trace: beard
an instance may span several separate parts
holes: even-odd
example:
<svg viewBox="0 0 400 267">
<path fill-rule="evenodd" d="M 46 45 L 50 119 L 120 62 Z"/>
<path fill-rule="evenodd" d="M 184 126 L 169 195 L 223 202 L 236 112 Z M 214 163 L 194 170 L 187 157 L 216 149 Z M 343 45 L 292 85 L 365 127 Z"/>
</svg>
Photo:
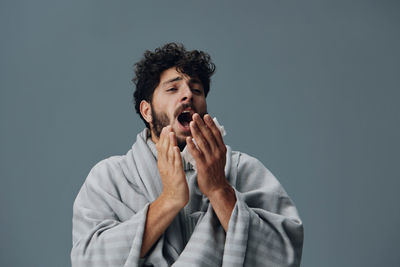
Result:
<svg viewBox="0 0 400 267">
<path fill-rule="evenodd" d="M 152 129 L 157 138 L 159 139 L 160 137 L 161 132 L 163 128 L 171 124 L 167 114 L 163 112 L 155 112 L 154 108 L 151 104 L 152 120 Z M 182 139 L 177 136 L 176 135 L 177 145 L 181 151 L 183 150 L 186 145 L 186 138 Z"/>
<path fill-rule="evenodd" d="M 170 124 L 169 118 L 168 117 L 166 113 L 162 112 L 159 113 L 155 112 L 154 108 L 152 106 L 151 110 L 152 116 L 152 129 L 157 138 L 160 138 L 160 136 L 162 129 Z"/>
</svg>

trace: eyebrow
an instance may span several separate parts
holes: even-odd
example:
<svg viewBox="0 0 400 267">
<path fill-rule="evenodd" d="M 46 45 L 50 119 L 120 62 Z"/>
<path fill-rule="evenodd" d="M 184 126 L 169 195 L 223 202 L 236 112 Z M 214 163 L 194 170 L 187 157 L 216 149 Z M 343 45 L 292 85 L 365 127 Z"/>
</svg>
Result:
<svg viewBox="0 0 400 267">
<path fill-rule="evenodd" d="M 182 80 L 182 77 L 180 76 L 176 76 L 178 77 L 173 78 L 162 83 L 163 86 L 176 81 Z M 202 84 L 200 80 L 196 78 L 191 78 L 189 81 L 189 83 L 196 84 Z"/>
</svg>

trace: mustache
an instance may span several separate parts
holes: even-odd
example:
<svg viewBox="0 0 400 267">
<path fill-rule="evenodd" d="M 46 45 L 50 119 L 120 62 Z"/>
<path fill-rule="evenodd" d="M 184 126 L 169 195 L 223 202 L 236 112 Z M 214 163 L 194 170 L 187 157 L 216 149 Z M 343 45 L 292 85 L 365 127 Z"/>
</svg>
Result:
<svg viewBox="0 0 400 267">
<path fill-rule="evenodd" d="M 174 113 L 175 118 L 176 117 L 181 114 L 183 110 L 190 107 L 195 113 L 196 111 L 193 105 L 188 103 L 185 103 L 178 107 Z"/>
</svg>

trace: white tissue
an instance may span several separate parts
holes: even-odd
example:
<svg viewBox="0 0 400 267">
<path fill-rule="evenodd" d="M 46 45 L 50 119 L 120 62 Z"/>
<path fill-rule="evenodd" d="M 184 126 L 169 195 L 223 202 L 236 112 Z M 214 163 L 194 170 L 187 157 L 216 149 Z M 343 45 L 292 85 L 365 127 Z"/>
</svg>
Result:
<svg viewBox="0 0 400 267">
<path fill-rule="evenodd" d="M 196 169 L 196 165 L 195 161 L 193 157 L 190 153 L 187 145 L 181 153 L 181 155 L 186 162 L 190 162 L 192 166 L 193 164 L 194 169 Z M 226 130 L 225 132 L 224 126 L 220 125 L 217 119 L 214 116 L 213 120 L 217 127 L 220 131 L 222 136 L 225 136 L 226 134 Z M 193 137 L 192 139 L 193 141 L 197 148 L 197 145 Z"/>
</svg>

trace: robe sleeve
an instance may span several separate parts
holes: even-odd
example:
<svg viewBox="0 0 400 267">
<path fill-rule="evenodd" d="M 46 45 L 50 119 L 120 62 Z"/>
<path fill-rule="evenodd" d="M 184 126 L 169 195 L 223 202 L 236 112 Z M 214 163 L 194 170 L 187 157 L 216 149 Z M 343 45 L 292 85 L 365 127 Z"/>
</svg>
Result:
<svg viewBox="0 0 400 267">
<path fill-rule="evenodd" d="M 231 215 L 226 235 L 226 239 L 222 266 L 299 266 L 301 260 L 303 240 L 303 225 L 296 208 L 284 189 L 270 171 L 258 160 L 242 152 L 239 157 L 235 191 L 237 201 Z"/>
<path fill-rule="evenodd" d="M 73 208 L 73 245 L 71 253 L 71 261 L 73 267 L 107 266 L 138 266 L 142 261 L 140 258 L 140 252 L 145 223 L 149 204 L 143 196 L 139 193 L 134 191 L 133 186 L 125 179 L 121 170 L 110 160 L 106 160 L 99 163 L 91 170 L 76 199 Z M 131 203 L 122 200 L 126 195 L 131 195 Z"/>
</svg>

